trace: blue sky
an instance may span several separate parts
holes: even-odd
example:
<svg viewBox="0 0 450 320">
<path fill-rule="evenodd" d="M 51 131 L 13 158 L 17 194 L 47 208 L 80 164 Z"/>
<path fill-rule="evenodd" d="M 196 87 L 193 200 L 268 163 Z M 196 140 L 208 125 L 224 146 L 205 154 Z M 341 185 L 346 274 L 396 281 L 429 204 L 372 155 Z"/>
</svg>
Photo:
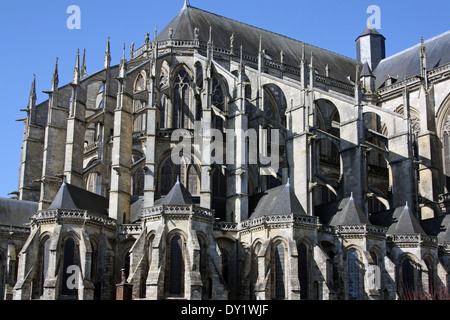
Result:
<svg viewBox="0 0 450 320">
<path fill-rule="evenodd" d="M 77 48 L 86 49 L 87 73 L 92 73 L 103 68 L 103 59 L 107 37 L 111 37 L 112 64 L 118 64 L 121 57 L 122 47 L 125 42 L 128 58 L 130 42 L 135 42 L 138 48 L 144 41 L 145 33 L 149 32 L 152 39 L 156 25 L 160 31 L 182 8 L 184 0 L 119 0 L 52 0 L 28 1 L 2 0 L 0 15 L 0 71 L 0 149 L 4 155 L 0 158 L 0 197 L 8 197 L 9 192 L 17 190 L 23 127 L 23 123 L 14 120 L 25 117 L 25 113 L 19 111 L 27 105 L 33 73 L 36 74 L 38 104 L 49 97 L 41 91 L 51 89 L 51 80 L 56 57 L 59 57 L 59 82 L 61 86 L 71 82 Z M 365 28 L 368 17 L 367 8 L 371 5 L 377 5 L 381 12 L 381 33 L 387 38 L 386 49 L 388 56 L 419 43 L 422 36 L 426 39 L 450 30 L 450 0 L 411 1 L 361 0 L 340 1 L 266 0 L 190 0 L 191 5 L 226 17 L 279 33 L 356 59 L 355 39 Z M 71 15 L 66 9 L 71 5 L 77 5 L 81 11 L 81 29 L 67 29 L 67 21 Z"/>
</svg>

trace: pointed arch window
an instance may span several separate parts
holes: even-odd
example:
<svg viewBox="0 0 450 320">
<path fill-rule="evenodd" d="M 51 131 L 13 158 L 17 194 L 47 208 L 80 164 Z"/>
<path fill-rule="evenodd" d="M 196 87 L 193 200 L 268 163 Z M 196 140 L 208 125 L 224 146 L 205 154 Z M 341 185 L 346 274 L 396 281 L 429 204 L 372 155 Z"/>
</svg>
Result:
<svg viewBox="0 0 450 320">
<path fill-rule="evenodd" d="M 279 242 L 275 245 L 274 256 L 274 287 L 275 299 L 285 299 L 286 295 L 285 278 L 285 248 L 283 242 Z"/>
<path fill-rule="evenodd" d="M 47 237 L 43 242 L 41 246 L 41 258 L 42 256 L 41 265 L 41 296 L 44 292 L 44 286 L 47 275 L 48 268 L 49 264 L 50 250 L 50 241 L 51 243 L 50 237 Z"/>
<path fill-rule="evenodd" d="M 402 294 L 405 297 L 409 297 L 413 296 L 416 288 L 415 287 L 415 283 L 414 278 L 415 269 L 413 261 L 409 258 L 405 258 L 402 262 L 401 268 Z"/>
<path fill-rule="evenodd" d="M 183 128 L 188 129 L 190 126 L 190 119 L 192 119 L 189 104 L 190 97 L 189 92 L 190 82 L 187 71 L 182 68 L 175 77 L 174 90 L 174 95 L 173 118 L 173 128 Z"/>
<path fill-rule="evenodd" d="M 300 243 L 298 246 L 298 273 L 300 285 L 300 295 L 301 299 L 308 299 L 309 280 L 308 255 L 308 251 L 306 246 L 305 243 Z"/>
<path fill-rule="evenodd" d="M 170 245 L 170 260 L 168 274 L 169 272 L 169 280 L 168 293 L 171 295 L 183 295 L 183 288 L 184 276 L 183 278 L 184 268 L 183 254 L 182 250 L 183 246 L 182 239 L 180 235 L 176 235 L 171 238 Z"/>
<path fill-rule="evenodd" d="M 61 294 L 67 296 L 71 296 L 73 297 L 77 295 L 77 289 L 72 288 L 72 286 L 69 287 L 69 284 L 73 284 L 73 281 L 70 281 L 69 277 L 73 276 L 73 271 L 71 272 L 69 268 L 74 265 L 79 266 L 79 259 L 77 258 L 78 252 L 75 241 L 69 237 L 64 243 L 64 249 L 62 277 L 62 281 L 61 286 L 62 284 Z"/>
<path fill-rule="evenodd" d="M 359 256 L 356 250 L 350 250 L 347 257 L 347 280 L 348 296 L 348 300 L 360 300 L 360 283 L 361 279 L 360 278 L 361 274 Z"/>
</svg>

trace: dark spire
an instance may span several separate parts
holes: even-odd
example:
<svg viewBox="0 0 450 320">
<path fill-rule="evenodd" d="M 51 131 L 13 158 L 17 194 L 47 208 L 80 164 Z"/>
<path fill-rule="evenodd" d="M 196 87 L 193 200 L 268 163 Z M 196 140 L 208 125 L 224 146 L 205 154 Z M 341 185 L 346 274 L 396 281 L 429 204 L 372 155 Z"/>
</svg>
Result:
<svg viewBox="0 0 450 320">
<path fill-rule="evenodd" d="M 35 107 L 37 97 L 36 94 L 36 76 L 37 75 L 33 74 L 33 80 L 31 85 L 29 99 L 28 108 L 31 109 Z"/>
<path fill-rule="evenodd" d="M 59 81 L 58 70 L 58 57 L 56 57 L 55 67 L 54 69 L 54 73 L 52 79 L 52 91 L 56 91 L 58 88 Z"/>
<path fill-rule="evenodd" d="M 75 84 L 79 84 L 80 76 L 80 64 L 79 49 L 77 49 L 77 53 L 76 57 L 75 66 L 73 74 L 73 83 Z"/>
</svg>

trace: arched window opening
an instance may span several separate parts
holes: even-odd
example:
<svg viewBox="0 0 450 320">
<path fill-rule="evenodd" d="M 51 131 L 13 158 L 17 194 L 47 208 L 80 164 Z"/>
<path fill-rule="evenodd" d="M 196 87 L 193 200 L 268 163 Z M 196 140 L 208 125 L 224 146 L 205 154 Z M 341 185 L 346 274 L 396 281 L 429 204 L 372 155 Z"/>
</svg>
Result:
<svg viewBox="0 0 450 320">
<path fill-rule="evenodd" d="M 188 191 L 192 194 L 190 195 L 195 195 L 199 194 L 199 187 L 198 189 L 199 183 L 199 176 L 197 170 L 197 166 L 192 164 L 190 165 L 189 165 L 186 177 L 186 184 Z"/>
<path fill-rule="evenodd" d="M 274 256 L 274 287 L 275 299 L 286 299 L 285 274 L 285 249 L 283 244 L 284 243 L 280 242 L 275 245 Z"/>
<path fill-rule="evenodd" d="M 212 177 L 212 207 L 215 211 L 215 217 L 221 220 L 226 220 L 226 193 L 227 195 L 226 186 L 226 177 L 225 172 L 223 172 L 221 167 L 217 166 L 216 167 L 213 172 Z"/>
<path fill-rule="evenodd" d="M 136 79 L 134 91 L 137 92 L 142 91 L 146 89 L 145 73 L 140 73 L 137 77 Z"/>
<path fill-rule="evenodd" d="M 174 164 L 169 156 L 163 163 L 160 172 L 160 178 L 158 183 L 161 196 L 162 195 L 167 195 L 174 185 L 178 176 L 179 180 L 193 196 L 200 194 L 200 181 L 199 166 L 195 164 L 187 164 L 187 160 L 184 158 L 181 159 L 181 164 Z"/>
<path fill-rule="evenodd" d="M 356 250 L 350 250 L 347 257 L 347 266 L 348 296 L 348 300 L 360 300 L 360 283 L 361 279 L 360 278 L 361 274 L 359 256 Z"/>
<path fill-rule="evenodd" d="M 192 119 L 189 103 L 190 97 L 189 92 L 190 82 L 188 74 L 186 70 L 182 69 L 178 73 L 175 78 L 174 93 L 173 123 L 173 128 L 184 128 L 186 129 L 190 128 L 190 119 Z"/>
<path fill-rule="evenodd" d="M 73 266 L 79 267 L 78 249 L 75 242 L 72 238 L 67 238 L 64 244 L 64 248 L 62 278 L 61 287 L 62 285 L 61 293 L 63 296 L 67 296 L 72 298 L 76 298 L 77 294 L 77 290 L 75 284 L 79 280 L 76 274 L 76 269 L 73 269 Z"/>
<path fill-rule="evenodd" d="M 183 251 L 183 245 L 181 236 L 176 235 L 171 238 L 170 244 L 170 260 L 168 273 L 169 275 L 169 282 L 168 293 L 171 295 L 183 295 L 184 270 Z"/>
<path fill-rule="evenodd" d="M 140 166 L 140 167 L 136 169 L 132 176 L 132 196 L 143 196 L 144 194 L 145 173 L 143 166 Z"/>
<path fill-rule="evenodd" d="M 258 255 L 262 245 L 259 241 L 254 247 L 253 249 L 251 261 L 251 281 L 250 288 L 251 288 L 250 293 L 250 297 L 251 301 L 256 299 L 255 291 L 259 273 L 258 270 Z"/>
<path fill-rule="evenodd" d="M 434 298 L 436 293 L 435 290 L 435 284 L 434 279 L 435 275 L 434 268 L 432 261 L 428 258 L 424 260 L 427 268 L 428 286 L 428 293 Z"/>
<path fill-rule="evenodd" d="M 50 252 L 50 244 L 51 240 L 48 236 L 41 245 L 41 252 L 40 254 L 42 259 L 41 262 L 41 282 L 40 295 L 44 295 L 44 287 L 45 281 L 47 277 L 47 273 L 49 264 Z"/>
<path fill-rule="evenodd" d="M 401 270 L 401 280 L 402 290 L 401 294 L 403 298 L 413 297 L 415 293 L 415 288 L 416 290 L 414 278 L 415 268 L 413 262 L 410 258 L 406 258 L 402 261 Z"/>
<path fill-rule="evenodd" d="M 225 282 L 225 285 L 229 287 L 230 281 L 229 282 L 230 272 L 230 262 L 231 264 L 230 258 L 227 251 L 221 249 L 222 270 L 222 277 Z"/>
<path fill-rule="evenodd" d="M 298 247 L 298 270 L 300 285 L 300 298 L 303 299 L 308 299 L 309 281 L 308 255 L 307 247 L 304 243 L 300 243 Z"/>
</svg>

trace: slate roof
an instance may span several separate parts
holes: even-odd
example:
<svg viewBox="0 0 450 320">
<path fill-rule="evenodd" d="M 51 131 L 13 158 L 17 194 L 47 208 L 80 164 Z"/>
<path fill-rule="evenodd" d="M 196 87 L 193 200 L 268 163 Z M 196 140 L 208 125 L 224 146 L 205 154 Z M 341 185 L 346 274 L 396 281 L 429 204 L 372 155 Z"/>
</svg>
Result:
<svg viewBox="0 0 450 320">
<path fill-rule="evenodd" d="M 343 199 L 340 204 L 338 212 L 332 217 L 330 223 L 328 223 L 332 226 L 345 225 L 361 225 L 365 224 L 370 225 L 371 223 L 361 209 L 355 202 L 353 196 Z"/>
<path fill-rule="evenodd" d="M 108 212 L 109 202 L 107 198 L 101 196 L 70 184 L 63 182 L 58 192 L 49 208 L 50 210 L 55 209 L 64 209 L 83 210 L 87 210 L 92 213 L 107 216 Z"/>
<path fill-rule="evenodd" d="M 192 196 L 189 192 L 177 178 L 177 181 L 168 194 L 164 198 L 161 202 L 162 205 L 187 205 L 194 204 L 193 199 L 192 201 Z"/>
<path fill-rule="evenodd" d="M 299 214 L 306 214 L 295 194 L 294 191 L 288 182 L 287 184 L 276 187 L 268 190 L 264 192 L 256 207 L 254 212 L 251 214 L 250 219 L 261 217 L 267 215 Z"/>
<path fill-rule="evenodd" d="M 361 77 L 366 76 L 372 76 L 372 77 L 374 76 L 372 71 L 370 67 L 367 62 L 365 62 L 361 71 L 360 75 Z"/>
<path fill-rule="evenodd" d="M 438 243 L 450 243 L 450 214 L 420 221 L 425 232 L 430 235 L 438 237 Z"/>
<path fill-rule="evenodd" d="M 34 214 L 38 207 L 38 203 L 29 201 L 20 200 L 5 198 L 0 198 L 0 225 L 13 226 L 19 227 L 25 224 L 29 223 L 30 217 Z"/>
<path fill-rule="evenodd" d="M 371 28 L 367 27 L 358 37 L 355 41 L 357 40 L 361 37 L 368 35 L 373 35 L 380 36 L 385 39 L 386 39 L 385 37 L 376 30 L 376 28 Z"/>
<path fill-rule="evenodd" d="M 395 209 L 393 213 L 393 221 L 392 225 L 388 228 L 387 233 L 396 235 L 401 234 L 426 234 L 420 224 L 419 220 L 415 217 L 413 213 L 407 205 Z"/>
<path fill-rule="evenodd" d="M 289 65 L 296 67 L 300 65 L 303 42 L 272 32 L 240 22 L 190 6 L 184 6 L 182 9 L 166 27 L 158 33 L 158 40 L 168 40 L 169 28 L 173 29 L 172 39 L 177 40 L 195 40 L 194 30 L 197 26 L 199 30 L 199 40 L 205 42 L 209 41 L 209 28 L 211 27 L 212 40 L 215 46 L 230 48 L 230 38 L 234 33 L 234 49 L 239 50 L 242 44 L 244 52 L 257 56 L 259 51 L 260 36 L 262 41 L 262 49 L 265 50 L 266 58 L 279 62 L 281 49 L 284 53 L 284 62 Z M 346 83 L 350 83 L 347 77 L 351 76 L 354 78 L 356 71 L 356 64 L 362 66 L 358 61 L 330 51 L 310 45 L 305 43 L 305 52 L 308 63 L 310 62 L 311 52 L 313 52 L 315 69 L 321 74 L 325 75 L 325 68 L 328 63 L 330 72 L 330 77 Z"/>
<path fill-rule="evenodd" d="M 425 232 L 421 225 L 425 221 L 419 221 L 409 207 L 406 205 L 395 209 L 377 213 L 375 213 L 370 216 L 370 221 L 375 225 L 381 226 L 388 227 L 387 233 L 396 235 L 403 234 L 427 234 L 434 235 L 427 232 Z"/>
<path fill-rule="evenodd" d="M 387 57 L 380 62 L 373 72 L 376 77 L 376 88 L 381 88 L 389 75 L 396 78 L 400 81 L 406 78 L 412 77 L 416 75 L 420 75 L 420 49 L 421 45 L 420 43 L 414 46 L 394 55 Z M 450 63 L 450 30 L 423 42 L 426 48 L 427 60 L 427 69 L 430 70 Z"/>
</svg>

